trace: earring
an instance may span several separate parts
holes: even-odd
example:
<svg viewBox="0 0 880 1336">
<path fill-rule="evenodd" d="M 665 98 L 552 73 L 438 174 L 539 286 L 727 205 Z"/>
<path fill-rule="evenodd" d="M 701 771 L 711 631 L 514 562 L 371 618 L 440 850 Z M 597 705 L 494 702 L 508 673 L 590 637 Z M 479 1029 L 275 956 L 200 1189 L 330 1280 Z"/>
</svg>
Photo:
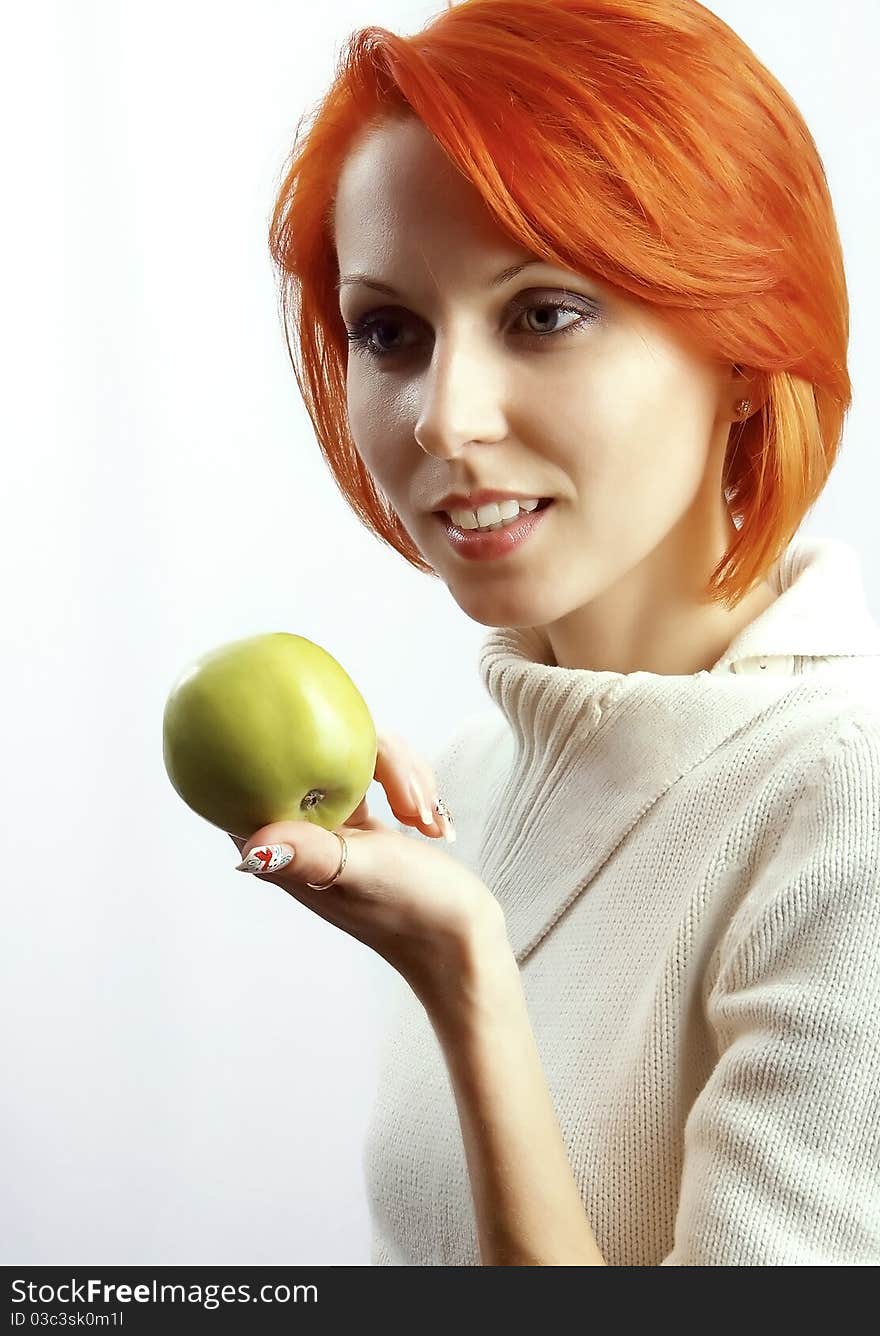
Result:
<svg viewBox="0 0 880 1336">
<path fill-rule="evenodd" d="M 751 407 L 751 402 L 749 399 L 745 399 L 738 402 L 735 407 L 735 411 L 740 415 L 744 416 L 748 414 Z"/>
</svg>

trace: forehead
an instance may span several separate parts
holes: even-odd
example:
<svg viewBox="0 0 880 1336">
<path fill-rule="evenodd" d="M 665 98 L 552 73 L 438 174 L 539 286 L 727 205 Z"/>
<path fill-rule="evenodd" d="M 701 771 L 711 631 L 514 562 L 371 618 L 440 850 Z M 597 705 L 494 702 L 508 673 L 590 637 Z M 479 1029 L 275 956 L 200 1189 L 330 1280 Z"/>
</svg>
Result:
<svg viewBox="0 0 880 1336">
<path fill-rule="evenodd" d="M 411 117 L 401 121 L 386 121 L 366 133 L 351 149 L 340 174 L 336 196 L 335 237 L 341 270 L 359 268 L 372 272 L 393 254 L 405 262 L 410 254 L 414 264 L 432 251 L 449 253 L 462 249 L 491 252 L 494 257 L 509 257 L 510 264 L 533 256 L 496 224 L 475 187 L 448 158 L 420 121 Z"/>
</svg>

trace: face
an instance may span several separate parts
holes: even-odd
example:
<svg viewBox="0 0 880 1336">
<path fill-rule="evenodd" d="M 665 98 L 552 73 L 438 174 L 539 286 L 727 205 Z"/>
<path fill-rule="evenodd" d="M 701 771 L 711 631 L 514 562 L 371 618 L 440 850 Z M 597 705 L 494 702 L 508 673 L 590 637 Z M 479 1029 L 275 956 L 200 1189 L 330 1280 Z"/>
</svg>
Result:
<svg viewBox="0 0 880 1336">
<path fill-rule="evenodd" d="M 394 289 L 393 295 L 360 281 L 340 287 L 340 312 L 350 332 L 372 320 L 365 342 L 350 345 L 347 379 L 349 423 L 360 456 L 422 553 L 468 617 L 489 626 L 528 626 L 540 629 L 556 663 L 623 671 L 680 671 L 660 666 L 672 626 L 683 636 L 688 617 L 717 639 L 728 610 L 704 602 L 700 592 L 734 531 L 721 491 L 721 469 L 734 401 L 750 390 L 734 373 L 683 344 L 650 308 L 589 274 L 535 262 L 496 288 L 491 281 L 504 269 L 536 258 L 496 225 L 475 188 L 449 163 L 420 121 L 386 122 L 352 150 L 341 174 L 336 201 L 335 234 L 340 275 L 364 274 Z M 451 545 L 435 512 L 446 493 L 480 487 L 555 500 L 528 541 L 498 559 L 469 561 Z"/>
</svg>

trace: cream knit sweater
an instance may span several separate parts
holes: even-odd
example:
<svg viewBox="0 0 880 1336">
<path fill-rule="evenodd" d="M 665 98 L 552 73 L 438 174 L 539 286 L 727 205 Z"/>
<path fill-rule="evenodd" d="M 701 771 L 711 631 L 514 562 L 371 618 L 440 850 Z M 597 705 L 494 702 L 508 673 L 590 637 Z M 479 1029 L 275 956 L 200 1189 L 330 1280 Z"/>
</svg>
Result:
<svg viewBox="0 0 880 1336">
<path fill-rule="evenodd" d="M 503 906 L 533 1029 L 577 1184 L 600 1249 L 610 1265 L 864 1265 L 880 1263 L 880 631 L 867 606 L 857 553 L 840 540 L 795 537 L 773 571 L 777 600 L 736 638 L 712 670 L 681 676 L 558 668 L 541 661 L 540 641 L 529 630 L 492 628 L 481 646 L 480 672 L 492 704 L 465 722 L 432 763 L 459 837 L 448 852 L 480 875 Z M 371 1263 L 382 1265 L 480 1265 L 464 1149 L 452 1089 L 438 1042 L 419 1000 L 399 980 L 362 1162 L 373 1229 Z"/>
</svg>

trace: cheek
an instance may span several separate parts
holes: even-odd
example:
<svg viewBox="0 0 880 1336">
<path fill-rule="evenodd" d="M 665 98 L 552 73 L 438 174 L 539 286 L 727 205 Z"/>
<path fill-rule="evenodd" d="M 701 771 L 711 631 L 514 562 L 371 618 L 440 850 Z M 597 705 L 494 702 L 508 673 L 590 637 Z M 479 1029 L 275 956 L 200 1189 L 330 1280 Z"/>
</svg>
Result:
<svg viewBox="0 0 880 1336">
<path fill-rule="evenodd" d="M 359 375 L 349 362 L 346 385 L 347 413 L 350 431 L 359 449 L 362 441 L 367 442 L 372 438 L 374 422 L 376 418 L 375 407 L 373 401 L 374 397 L 364 384 L 363 377 Z"/>
<path fill-rule="evenodd" d="M 593 398 L 591 413 L 569 437 L 567 470 L 577 492 L 577 504 L 585 531 L 590 534 L 600 550 L 639 551 L 643 545 L 648 549 L 687 511 L 699 491 L 702 473 L 700 444 L 693 422 L 684 421 L 655 400 L 620 395 Z"/>
<path fill-rule="evenodd" d="M 359 456 L 377 486 L 382 490 L 400 516 L 407 506 L 408 482 L 418 451 L 413 445 L 411 432 L 407 435 L 399 420 L 399 413 L 395 411 L 395 406 L 364 389 L 350 387 L 348 395 L 348 423 L 353 442 Z"/>
<path fill-rule="evenodd" d="M 379 478 L 384 470 L 384 457 L 388 451 L 389 434 L 387 423 L 375 396 L 364 383 L 363 377 L 352 376 L 350 372 L 347 389 L 347 412 L 349 429 L 357 451 L 370 472 Z"/>
</svg>

